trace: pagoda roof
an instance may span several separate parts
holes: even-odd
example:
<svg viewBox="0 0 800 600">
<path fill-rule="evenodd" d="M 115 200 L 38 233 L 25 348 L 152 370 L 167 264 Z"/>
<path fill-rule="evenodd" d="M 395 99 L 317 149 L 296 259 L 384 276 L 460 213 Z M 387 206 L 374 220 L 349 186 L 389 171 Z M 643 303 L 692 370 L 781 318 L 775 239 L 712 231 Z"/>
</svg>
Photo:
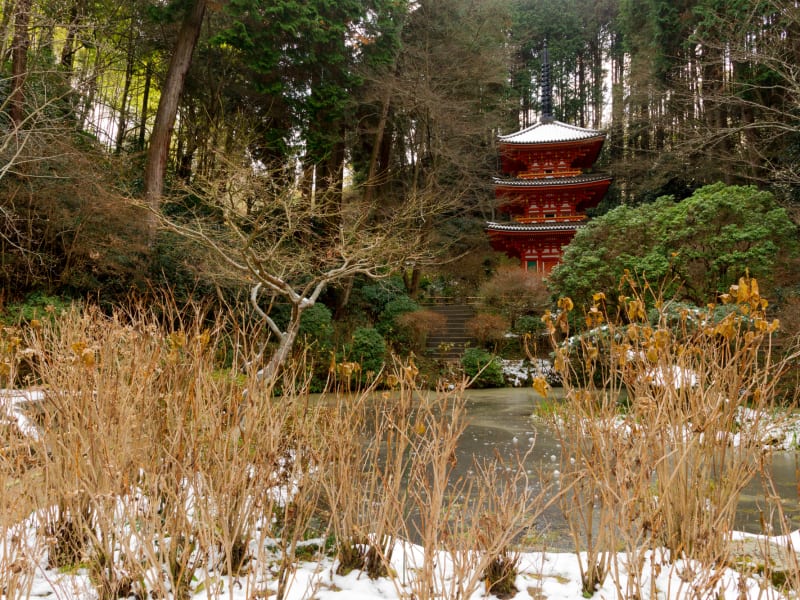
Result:
<svg viewBox="0 0 800 600">
<path fill-rule="evenodd" d="M 543 120 L 533 125 L 511 134 L 498 136 L 500 143 L 511 144 L 542 144 L 588 140 L 592 138 L 605 137 L 605 133 L 598 130 L 583 128 L 571 125 L 555 120 Z"/>
<path fill-rule="evenodd" d="M 514 187 L 541 187 L 577 185 L 608 181 L 613 180 L 610 176 L 602 174 L 581 174 L 583 175 L 560 177 L 556 175 L 552 176 L 529 178 L 503 178 L 497 177 L 493 178 L 495 186 Z"/>
<path fill-rule="evenodd" d="M 551 223 L 531 223 L 527 224 L 519 223 L 512 223 L 504 224 L 493 222 L 486 222 L 486 229 L 490 231 L 516 233 L 543 232 L 556 231 L 575 231 L 582 226 L 585 222 Z"/>
</svg>

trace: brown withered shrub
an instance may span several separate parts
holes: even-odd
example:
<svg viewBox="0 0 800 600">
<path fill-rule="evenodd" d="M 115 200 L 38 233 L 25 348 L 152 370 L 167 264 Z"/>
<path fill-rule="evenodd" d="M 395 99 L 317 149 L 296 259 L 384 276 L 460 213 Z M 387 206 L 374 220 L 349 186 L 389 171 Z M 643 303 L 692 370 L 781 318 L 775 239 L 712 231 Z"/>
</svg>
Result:
<svg viewBox="0 0 800 600">
<path fill-rule="evenodd" d="M 562 297 L 557 314 L 545 314 L 545 323 L 555 341 L 556 334 L 572 336 L 562 343 L 555 342 L 555 363 L 564 383 L 566 401 L 556 412 L 554 425 L 562 446 L 561 481 L 566 490 L 561 502 L 580 558 L 584 594 L 591 596 L 609 575 L 614 579 L 620 597 L 655 596 L 654 582 L 659 569 L 674 568 L 678 559 L 691 559 L 704 566 L 691 583 L 693 593 L 706 598 L 714 595 L 720 576 L 711 566 L 731 563 L 730 537 L 740 494 L 746 485 L 759 476 L 769 481 L 770 450 L 764 439 L 766 418 L 774 418 L 782 398 L 777 394 L 787 361 L 796 360 L 796 349 L 786 358 L 774 354 L 771 340 L 780 323 L 765 316 L 766 302 L 760 295 L 756 280 L 744 276 L 722 299 L 728 307 L 675 307 L 650 286 L 627 274 L 620 285 L 619 314 L 606 314 L 604 294 L 595 294 L 595 303 L 585 316 L 587 331 L 576 334 L 570 331 L 572 301 Z M 624 548 L 624 560 L 616 552 Z M 623 568 L 630 576 L 621 578 Z"/>
<path fill-rule="evenodd" d="M 306 365 L 290 364 L 274 382 L 257 377 L 257 365 L 238 375 L 219 368 L 217 350 L 231 328 L 198 310 L 185 312 L 160 305 L 159 319 L 146 310 L 106 314 L 94 308 L 74 309 L 24 332 L 19 343 L 42 356 L 37 373 L 46 394 L 40 439 L 31 442 L 39 458 L 34 479 L 18 478 L 10 461 L 0 460 L 0 481 L 7 493 L 0 497 L 0 535 L 18 542 L 4 545 L 0 554 L 0 578 L 9 593 L 26 598 L 41 563 L 67 570 L 85 566 L 98 598 L 108 600 L 129 595 L 180 598 L 199 593 L 199 587 L 224 575 L 233 575 L 246 596 L 287 598 L 296 582 L 294 573 L 299 561 L 322 560 L 325 545 L 307 546 L 308 538 L 333 539 L 340 572 L 362 568 L 368 576 L 388 577 L 405 598 L 411 591 L 420 600 L 469 597 L 488 579 L 511 578 L 516 566 L 515 543 L 545 506 L 550 494 L 531 492 L 524 459 L 478 464 L 472 477 L 454 478 L 457 443 L 466 423 L 464 386 L 434 391 L 420 388 L 419 371 L 412 360 L 396 365 L 384 379 L 391 390 L 311 397 Z M 244 330 L 235 339 L 233 364 L 243 364 L 257 352 L 253 332 Z M 401 581 L 390 560 L 399 552 L 415 563 Z M 25 515 L 31 515 L 39 532 L 36 548 L 27 544 Z M 437 567 L 441 556 L 447 556 L 458 576 L 452 579 Z M 427 549 L 422 559 L 405 542 L 419 539 Z M 300 592 L 312 597 L 312 588 Z"/>
<path fill-rule="evenodd" d="M 518 317 L 527 314 L 540 312 L 547 303 L 550 296 L 543 279 L 539 274 L 529 273 L 516 266 L 503 266 L 486 282 L 480 287 L 479 294 L 481 305 L 492 312 L 499 312 L 507 319 L 509 326 L 513 327 Z"/>
<path fill-rule="evenodd" d="M 466 326 L 467 333 L 482 346 L 491 348 L 495 347 L 503 341 L 506 333 L 509 329 L 509 323 L 507 319 L 500 315 L 488 313 L 480 313 L 467 321 Z"/>
<path fill-rule="evenodd" d="M 443 331 L 447 324 L 447 319 L 443 314 L 426 309 L 403 313 L 397 319 L 397 326 L 406 332 L 406 337 L 410 343 L 410 349 L 420 355 L 425 349 L 429 335 L 439 333 Z"/>
</svg>

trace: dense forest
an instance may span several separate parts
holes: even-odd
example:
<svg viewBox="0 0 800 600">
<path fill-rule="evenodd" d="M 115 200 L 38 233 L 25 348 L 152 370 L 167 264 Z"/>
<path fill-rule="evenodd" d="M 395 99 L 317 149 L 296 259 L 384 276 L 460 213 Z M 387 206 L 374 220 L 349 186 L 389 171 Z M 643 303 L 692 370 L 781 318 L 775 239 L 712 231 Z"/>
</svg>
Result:
<svg viewBox="0 0 800 600">
<path fill-rule="evenodd" d="M 537 121 L 542 48 L 548 41 L 556 119 L 608 132 L 600 167 L 614 176 L 612 189 L 598 214 L 620 204 L 636 206 L 668 194 L 680 201 L 706 184 L 754 185 L 773 194 L 791 216 L 796 210 L 800 177 L 800 8 L 791 0 L 680 0 L 338 0 L 122 0 L 4 0 L 0 22 L 1 91 L 0 136 L 0 247 L 3 303 L 18 302 L 31 293 L 91 298 L 108 305 L 168 288 L 180 300 L 194 297 L 278 294 L 296 314 L 319 298 L 336 314 L 343 314 L 361 277 L 396 273 L 412 298 L 431 277 L 476 289 L 500 261 L 489 249 L 481 227 L 493 214 L 492 176 L 497 168 L 496 136 Z"/>
</svg>

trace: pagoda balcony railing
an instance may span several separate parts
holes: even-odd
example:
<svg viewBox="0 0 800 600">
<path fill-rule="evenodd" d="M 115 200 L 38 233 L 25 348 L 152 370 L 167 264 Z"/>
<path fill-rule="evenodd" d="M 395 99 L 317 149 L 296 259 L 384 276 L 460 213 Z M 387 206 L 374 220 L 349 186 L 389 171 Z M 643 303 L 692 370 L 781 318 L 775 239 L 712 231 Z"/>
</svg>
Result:
<svg viewBox="0 0 800 600">
<path fill-rule="evenodd" d="M 586 218 L 586 214 L 576 214 L 574 215 L 566 215 L 550 217 L 518 217 L 514 220 L 519 223 L 527 224 L 534 223 L 555 223 L 578 222 L 584 221 Z"/>
<path fill-rule="evenodd" d="M 583 171 L 579 169 L 555 169 L 548 172 L 544 171 L 528 172 L 521 172 L 517 174 L 517 178 L 522 179 L 538 179 L 562 177 L 574 177 L 583 174 Z"/>
</svg>

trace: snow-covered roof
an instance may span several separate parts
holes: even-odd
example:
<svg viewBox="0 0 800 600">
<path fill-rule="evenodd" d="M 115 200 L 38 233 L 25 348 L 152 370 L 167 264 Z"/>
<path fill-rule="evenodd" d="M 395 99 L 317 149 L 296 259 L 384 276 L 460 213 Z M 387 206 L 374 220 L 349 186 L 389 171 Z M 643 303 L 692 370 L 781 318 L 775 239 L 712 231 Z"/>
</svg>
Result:
<svg viewBox="0 0 800 600">
<path fill-rule="evenodd" d="M 598 137 L 605 137 L 604 133 L 598 130 L 588 129 L 566 124 L 558 120 L 540 122 L 511 134 L 498 136 L 499 142 L 513 144 L 533 144 L 583 140 Z"/>
<path fill-rule="evenodd" d="M 573 231 L 578 229 L 584 222 L 577 222 L 532 223 L 528 224 L 522 223 L 512 223 L 504 224 L 493 222 L 486 222 L 486 229 L 490 231 L 519 232 L 558 231 Z"/>
<path fill-rule="evenodd" d="M 544 187 L 558 185 L 558 186 L 591 183 L 603 181 L 611 181 L 611 176 L 600 174 L 586 174 L 588 175 L 569 176 L 565 177 L 555 176 L 532 178 L 504 178 L 494 177 L 494 184 L 501 186 L 524 187 Z"/>
</svg>

